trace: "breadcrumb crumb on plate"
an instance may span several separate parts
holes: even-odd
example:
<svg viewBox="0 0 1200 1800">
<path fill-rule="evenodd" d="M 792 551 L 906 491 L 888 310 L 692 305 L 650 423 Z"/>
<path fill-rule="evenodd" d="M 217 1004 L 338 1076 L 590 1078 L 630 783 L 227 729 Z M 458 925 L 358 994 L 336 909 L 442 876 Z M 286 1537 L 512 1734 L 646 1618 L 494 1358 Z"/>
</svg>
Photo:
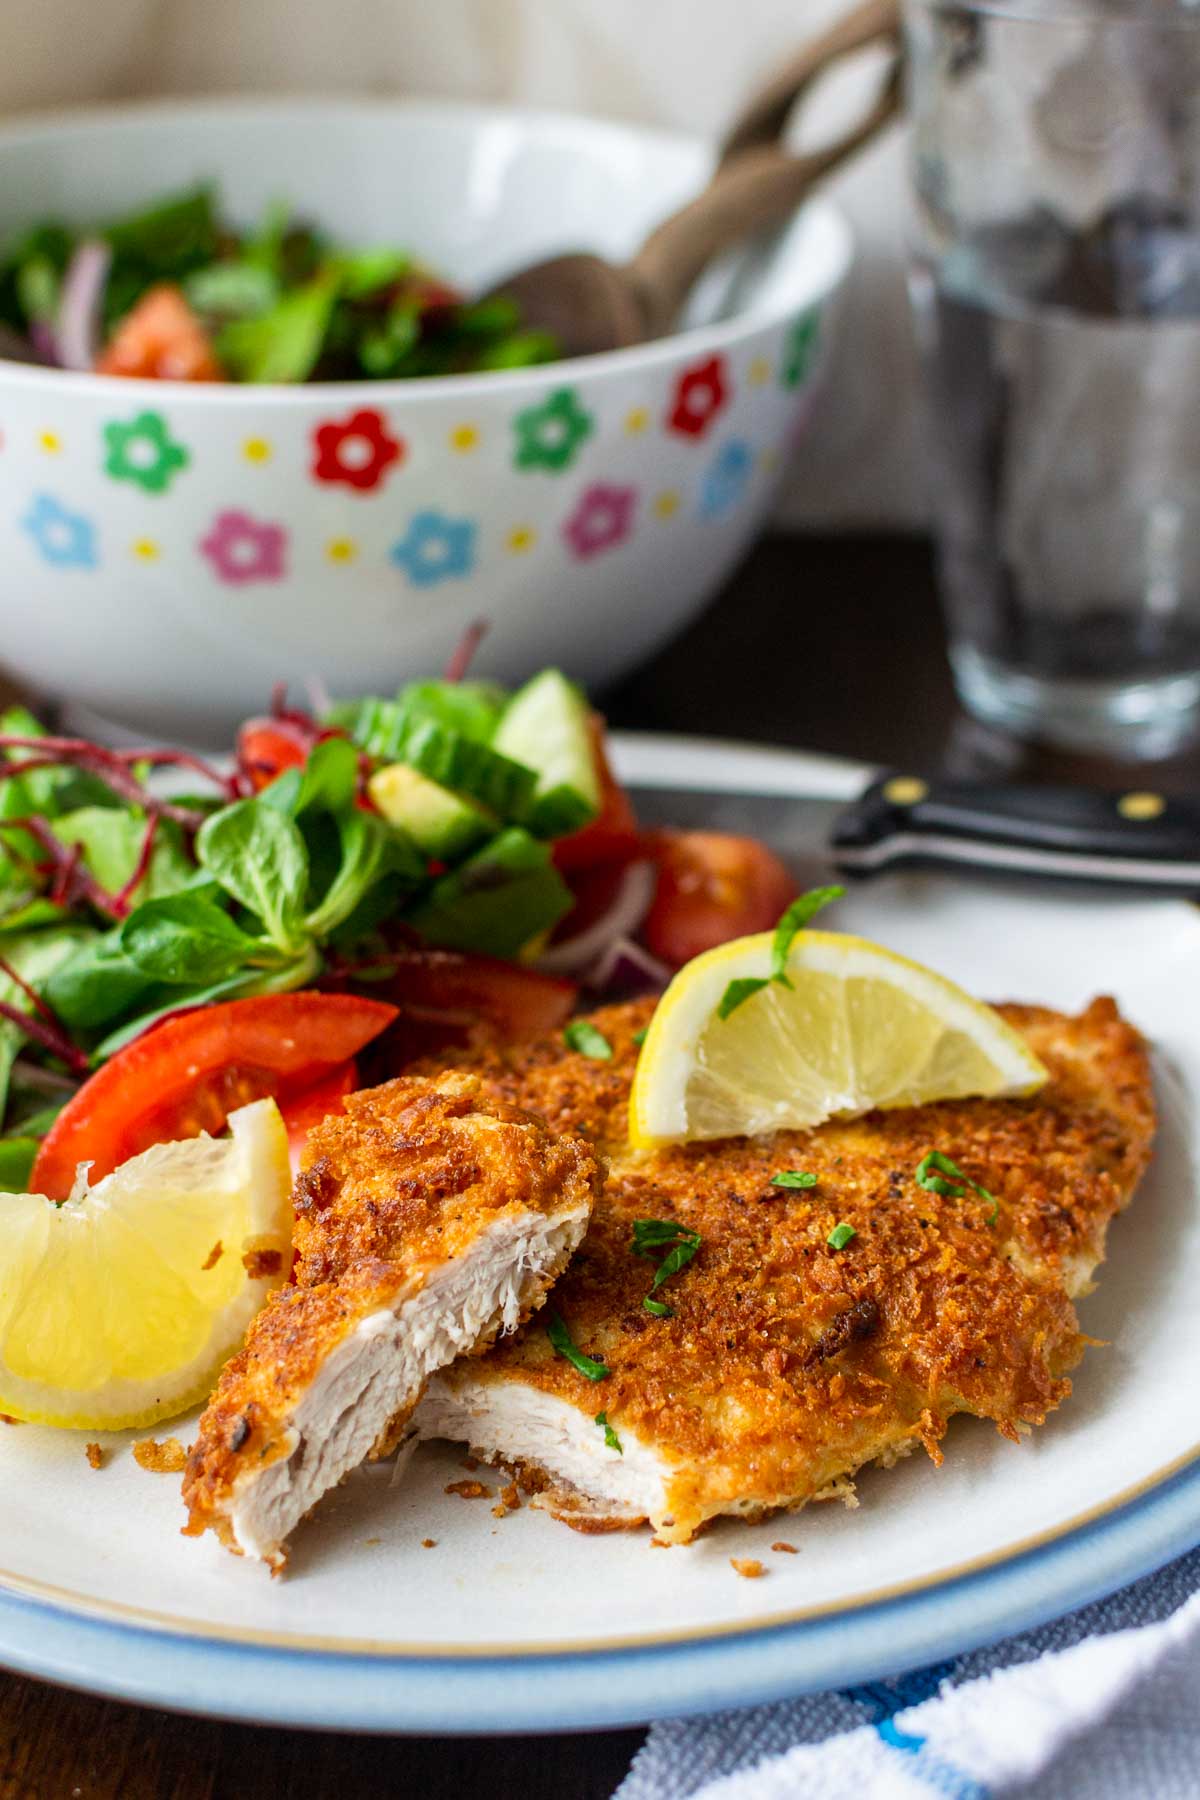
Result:
<svg viewBox="0 0 1200 1800">
<path fill-rule="evenodd" d="M 739 1576 L 746 1579 L 757 1579 L 763 1577 L 766 1572 L 761 1561 L 757 1559 L 737 1558 L 730 1558 L 730 1565 Z"/>
<path fill-rule="evenodd" d="M 161 1474 L 178 1474 L 183 1472 L 187 1459 L 187 1451 L 177 1438 L 170 1437 L 160 1442 L 152 1439 L 140 1440 L 134 1443 L 132 1450 L 133 1457 L 140 1467 L 150 1472 Z"/>
</svg>

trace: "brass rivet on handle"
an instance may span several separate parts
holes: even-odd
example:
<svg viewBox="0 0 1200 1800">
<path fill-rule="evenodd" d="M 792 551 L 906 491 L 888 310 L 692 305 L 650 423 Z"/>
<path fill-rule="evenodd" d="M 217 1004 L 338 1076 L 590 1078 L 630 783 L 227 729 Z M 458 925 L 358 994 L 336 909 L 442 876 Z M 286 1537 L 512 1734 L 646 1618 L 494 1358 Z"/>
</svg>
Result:
<svg viewBox="0 0 1200 1800">
<path fill-rule="evenodd" d="M 1166 801 L 1162 795 L 1147 791 L 1135 791 L 1124 795 L 1117 801 L 1117 811 L 1126 819 L 1137 822 L 1151 821 L 1161 816 L 1166 809 Z"/>
<path fill-rule="evenodd" d="M 925 799 L 929 791 L 927 782 L 919 778 L 910 776 L 897 776 L 888 780 L 882 790 L 883 797 L 888 803 L 899 806 L 914 806 Z"/>
</svg>

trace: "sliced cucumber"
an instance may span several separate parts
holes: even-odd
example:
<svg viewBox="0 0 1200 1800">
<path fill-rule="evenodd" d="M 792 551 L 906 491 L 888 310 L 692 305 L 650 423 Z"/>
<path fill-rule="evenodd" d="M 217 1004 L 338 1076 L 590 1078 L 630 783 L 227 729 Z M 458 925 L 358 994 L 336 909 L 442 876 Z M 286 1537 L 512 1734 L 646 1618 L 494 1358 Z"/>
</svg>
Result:
<svg viewBox="0 0 1200 1800">
<path fill-rule="evenodd" d="M 375 772 L 368 784 L 370 797 L 386 820 L 404 831 L 428 856 L 452 863 L 499 830 L 495 816 L 468 799 L 435 782 L 404 763 L 393 763 Z"/>
<path fill-rule="evenodd" d="M 477 742 L 490 742 L 507 698 L 505 691 L 496 684 L 484 682 L 452 682 L 431 680 L 410 683 L 400 690 L 396 700 L 405 719 L 417 716 L 429 717 Z"/>
<path fill-rule="evenodd" d="M 369 755 L 391 763 L 405 763 L 428 779 L 472 801 L 503 820 L 525 820 L 537 779 L 533 770 L 419 711 L 407 710 L 398 702 L 365 700 L 354 729 L 354 738 Z"/>
<path fill-rule="evenodd" d="M 583 693 L 557 670 L 547 669 L 530 680 L 508 703 L 493 738 L 493 748 L 536 771 L 536 782 L 531 803 L 523 821 L 537 837 L 553 838 L 577 830 L 597 816 L 601 803 L 600 781 L 593 752 L 590 709 Z"/>
<path fill-rule="evenodd" d="M 501 833 L 459 867 L 437 881 L 421 906 L 408 915 L 408 921 L 431 945 L 512 959 L 532 940 L 555 925 L 573 905 L 572 895 L 551 863 L 548 848 L 522 829 L 512 828 Z"/>
</svg>

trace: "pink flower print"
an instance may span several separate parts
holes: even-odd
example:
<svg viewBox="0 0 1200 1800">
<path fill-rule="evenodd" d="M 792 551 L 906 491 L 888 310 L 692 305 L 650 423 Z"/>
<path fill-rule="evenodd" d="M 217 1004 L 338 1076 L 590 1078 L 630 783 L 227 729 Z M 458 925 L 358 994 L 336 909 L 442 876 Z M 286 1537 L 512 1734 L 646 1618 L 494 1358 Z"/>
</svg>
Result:
<svg viewBox="0 0 1200 1800">
<path fill-rule="evenodd" d="M 637 498 L 637 489 L 597 483 L 587 489 L 564 527 L 563 534 L 575 556 L 582 559 L 612 549 L 630 535 Z"/>
<path fill-rule="evenodd" d="M 225 583 L 239 585 L 257 581 L 276 581 L 285 576 L 284 554 L 287 534 L 283 526 L 257 521 L 239 510 L 226 510 L 216 517 L 206 537 L 200 541 L 199 550 L 209 561 L 217 578 Z"/>
</svg>

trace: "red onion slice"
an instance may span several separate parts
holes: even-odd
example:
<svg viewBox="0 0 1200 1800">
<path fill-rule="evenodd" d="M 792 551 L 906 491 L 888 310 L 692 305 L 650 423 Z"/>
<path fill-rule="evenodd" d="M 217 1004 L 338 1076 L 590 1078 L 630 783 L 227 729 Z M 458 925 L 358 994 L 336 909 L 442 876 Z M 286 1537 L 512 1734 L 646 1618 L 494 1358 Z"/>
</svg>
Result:
<svg viewBox="0 0 1200 1800">
<path fill-rule="evenodd" d="M 626 998 L 666 988 L 674 972 L 657 959 L 643 946 L 628 938 L 616 939 L 584 979 L 587 986 L 612 999 Z"/>
<path fill-rule="evenodd" d="M 110 246 L 98 240 L 85 240 L 75 250 L 63 278 L 56 321 L 56 332 L 58 359 L 63 367 L 82 371 L 92 369 L 100 347 L 101 307 L 111 259 Z"/>
<path fill-rule="evenodd" d="M 31 327 L 29 335 L 25 336 L 0 324 L 0 359 L 24 363 L 43 364 L 52 359 L 52 345 L 48 346 L 44 342 L 39 346 L 35 338 L 36 327 Z"/>
<path fill-rule="evenodd" d="M 606 953 L 616 940 L 632 938 L 648 911 L 654 896 L 656 881 L 656 866 L 647 860 L 629 864 L 623 874 L 612 903 L 607 912 L 577 936 L 552 946 L 538 960 L 536 966 L 541 972 L 557 975 L 574 976 L 588 970 Z"/>
</svg>

